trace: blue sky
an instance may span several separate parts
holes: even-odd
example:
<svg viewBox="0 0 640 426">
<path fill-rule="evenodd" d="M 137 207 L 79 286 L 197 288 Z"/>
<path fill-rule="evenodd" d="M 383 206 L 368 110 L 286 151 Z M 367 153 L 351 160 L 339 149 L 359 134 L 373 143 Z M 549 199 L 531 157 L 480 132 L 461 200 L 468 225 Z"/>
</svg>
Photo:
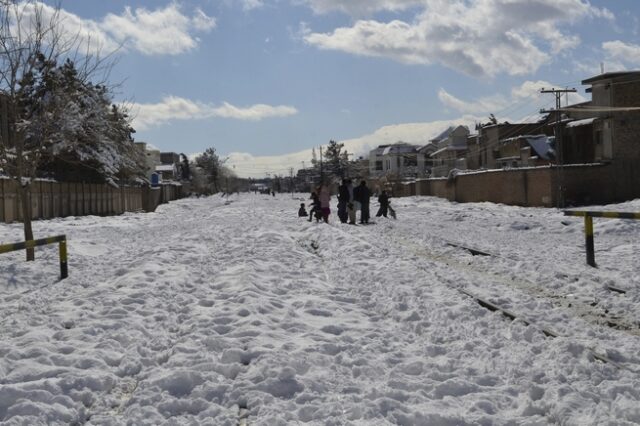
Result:
<svg viewBox="0 0 640 426">
<path fill-rule="evenodd" d="M 103 53 L 118 47 L 118 61 L 111 74 L 111 82 L 120 82 L 116 101 L 127 101 L 135 114 L 136 140 L 149 142 L 164 151 L 198 153 L 213 145 L 242 176 L 260 177 L 266 174 L 286 174 L 289 167 L 300 168 L 312 148 L 333 139 L 344 142 L 349 150 L 361 155 L 379 143 L 401 140 L 423 144 L 452 122 L 472 125 L 492 113 L 510 121 L 535 118 L 539 108 L 552 106 L 551 96 L 538 94 L 541 86 L 576 87 L 580 92 L 570 102 L 588 99 L 579 81 L 599 73 L 602 62 L 606 71 L 640 68 L 640 2 L 634 0 L 355 0 L 349 1 L 327 0 L 61 0 L 65 28 L 101 42 Z"/>
</svg>

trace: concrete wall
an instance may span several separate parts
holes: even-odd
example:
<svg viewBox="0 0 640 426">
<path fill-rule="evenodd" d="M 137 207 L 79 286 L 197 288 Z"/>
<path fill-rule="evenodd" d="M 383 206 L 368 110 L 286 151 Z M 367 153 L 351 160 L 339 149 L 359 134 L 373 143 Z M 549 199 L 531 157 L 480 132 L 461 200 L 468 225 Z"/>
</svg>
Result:
<svg viewBox="0 0 640 426">
<path fill-rule="evenodd" d="M 401 195 L 426 195 L 435 196 L 458 202 L 491 202 L 512 205 L 549 207 L 556 206 L 559 193 L 559 182 L 564 182 L 566 205 L 599 204 L 621 201 L 620 195 L 624 195 L 621 189 L 615 189 L 616 172 L 612 165 L 601 164 L 599 165 L 578 165 L 564 166 L 561 170 L 554 167 L 547 167 L 489 171 L 459 175 L 454 179 L 435 178 L 416 180 L 415 187 L 407 186 Z"/>
<path fill-rule="evenodd" d="M 58 217 L 92 215 L 104 216 L 121 214 L 127 211 L 154 211 L 158 205 L 183 197 L 182 187 L 178 185 L 163 185 L 155 191 L 150 188 L 132 187 L 125 187 L 115 188 L 109 185 L 74 183 L 63 183 L 43 181 L 36 181 L 31 186 L 30 197 L 32 213 L 32 219 L 48 219 Z M 9 223 L 22 220 L 22 208 L 19 202 L 15 182 L 9 179 L 0 179 L 0 222 Z"/>
</svg>

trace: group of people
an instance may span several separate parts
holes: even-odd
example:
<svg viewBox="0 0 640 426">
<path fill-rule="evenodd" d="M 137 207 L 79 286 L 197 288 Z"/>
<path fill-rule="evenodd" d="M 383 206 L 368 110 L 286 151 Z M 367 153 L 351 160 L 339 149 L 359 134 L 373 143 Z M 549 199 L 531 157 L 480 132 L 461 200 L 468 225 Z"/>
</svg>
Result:
<svg viewBox="0 0 640 426">
<path fill-rule="evenodd" d="M 351 179 L 343 179 L 341 184 L 338 188 L 338 217 L 342 223 L 356 224 L 356 212 L 360 209 L 360 224 L 368 224 L 370 219 L 370 199 L 373 194 L 363 179 L 355 188 Z M 300 205 L 299 216 L 309 216 L 309 222 L 315 217 L 317 221 L 323 220 L 328 224 L 328 219 L 331 212 L 330 207 L 331 194 L 327 185 L 323 183 L 315 190 L 311 194 L 310 213 L 306 212 L 304 202 Z M 391 209 L 392 217 L 396 217 L 390 206 L 388 194 L 383 190 L 378 197 L 380 207 L 376 215 L 386 217 Z"/>
</svg>

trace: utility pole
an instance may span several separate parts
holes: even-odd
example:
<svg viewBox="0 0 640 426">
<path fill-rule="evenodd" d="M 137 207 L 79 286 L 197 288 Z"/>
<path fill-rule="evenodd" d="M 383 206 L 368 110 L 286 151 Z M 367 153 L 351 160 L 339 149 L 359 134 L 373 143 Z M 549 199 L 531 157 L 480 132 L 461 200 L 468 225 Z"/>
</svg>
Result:
<svg viewBox="0 0 640 426">
<path fill-rule="evenodd" d="M 555 110 L 541 110 L 540 113 L 550 113 L 555 112 L 556 119 L 554 131 L 555 135 L 557 174 L 558 185 L 557 190 L 557 207 L 560 208 L 564 207 L 565 202 L 564 195 L 565 190 L 564 185 L 564 172 L 563 167 L 564 163 L 563 154 L 562 134 L 561 115 L 561 103 L 563 94 L 573 93 L 577 92 L 575 88 L 569 89 L 544 89 L 540 90 L 542 94 L 550 93 L 554 94 L 556 106 Z"/>
<path fill-rule="evenodd" d="M 324 183 L 323 164 L 322 145 L 319 146 L 320 158 L 320 184 L 322 184 Z"/>
<path fill-rule="evenodd" d="M 291 191 L 292 199 L 294 198 L 294 181 L 293 174 L 294 170 L 293 167 L 290 167 L 290 187 Z"/>
<path fill-rule="evenodd" d="M 350 178 L 349 167 L 349 157 L 355 155 L 352 153 L 348 153 L 348 152 L 346 149 L 344 154 L 346 161 L 345 168 L 346 174 L 346 178 Z"/>
</svg>

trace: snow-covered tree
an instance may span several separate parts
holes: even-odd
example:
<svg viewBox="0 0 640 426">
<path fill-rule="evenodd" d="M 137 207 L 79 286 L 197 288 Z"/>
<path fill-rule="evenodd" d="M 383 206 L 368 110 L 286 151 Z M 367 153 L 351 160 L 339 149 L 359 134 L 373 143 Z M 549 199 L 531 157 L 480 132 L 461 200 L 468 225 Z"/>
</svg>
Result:
<svg viewBox="0 0 640 426">
<path fill-rule="evenodd" d="M 325 162 L 324 166 L 326 173 L 334 177 L 344 177 L 348 162 L 348 159 L 342 149 L 345 145 L 332 140 L 331 139 L 325 151 Z"/>
<path fill-rule="evenodd" d="M 63 65 L 52 70 L 40 89 L 45 98 L 49 98 L 56 108 L 50 108 L 56 116 L 56 128 L 41 145 L 45 148 L 44 161 L 40 168 L 59 180 L 67 180 L 114 183 L 121 180 L 131 180 L 137 178 L 143 169 L 143 153 L 135 146 L 132 136 L 134 132 L 125 109 L 112 104 L 110 92 L 106 86 L 83 81 L 79 78 L 73 62 L 67 60 Z M 46 122 L 49 117 L 37 117 Z M 33 137 L 40 137 L 37 132 Z M 33 102 L 39 102 L 37 97 Z"/>
<path fill-rule="evenodd" d="M 223 178 L 223 165 L 225 161 L 220 159 L 216 152 L 215 148 L 211 147 L 206 149 L 203 153 L 197 156 L 194 161 L 196 166 L 201 169 L 207 184 L 211 187 L 213 193 L 217 193 L 220 188 L 221 179 Z"/>
<path fill-rule="evenodd" d="M 86 137 L 100 135 L 102 144 L 93 150 L 96 157 L 100 153 L 103 167 L 99 169 L 108 176 L 116 176 L 117 172 L 106 159 L 115 156 L 114 142 L 108 135 L 121 134 L 125 127 L 104 129 L 109 121 L 121 124 L 126 115 L 115 109 L 105 115 L 97 114 L 98 106 L 104 107 L 107 92 L 106 88 L 88 83 L 93 73 L 99 70 L 102 62 L 98 56 L 82 56 L 82 73 L 73 75 L 74 68 L 70 62 L 58 68 L 58 63 L 64 62 L 63 58 L 78 54 L 80 47 L 79 40 L 66 35 L 58 12 L 45 16 L 43 4 L 37 1 L 25 0 L 0 0 L 0 168 L 3 173 L 16 181 L 23 219 L 25 240 L 32 240 L 30 186 L 43 162 L 64 151 L 62 144 L 71 143 L 62 137 L 69 134 L 79 135 L 77 129 L 84 128 Z M 77 149 L 79 159 L 86 159 L 86 150 Z M 27 253 L 27 260 L 35 259 L 31 248 Z M 72 85 L 59 86 L 61 81 Z"/>
</svg>

